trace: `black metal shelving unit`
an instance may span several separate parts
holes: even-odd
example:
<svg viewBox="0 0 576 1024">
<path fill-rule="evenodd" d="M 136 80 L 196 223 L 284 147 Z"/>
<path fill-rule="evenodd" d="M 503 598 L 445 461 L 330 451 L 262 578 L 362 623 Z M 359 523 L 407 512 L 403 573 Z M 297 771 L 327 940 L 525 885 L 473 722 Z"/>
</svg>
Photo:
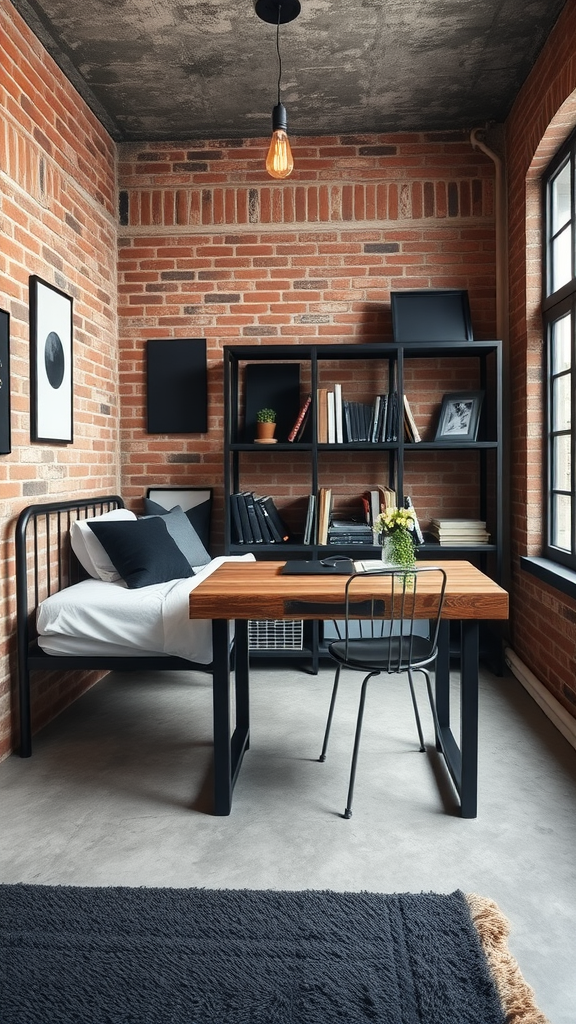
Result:
<svg viewBox="0 0 576 1024">
<path fill-rule="evenodd" d="M 477 517 L 489 522 L 491 544 L 443 546 L 428 537 L 419 549 L 419 556 L 426 559 L 468 559 L 497 581 L 501 581 L 503 522 L 502 495 L 503 454 L 502 449 L 502 353 L 500 341 L 435 342 L 402 342 L 359 344 L 232 345 L 224 347 L 224 464 L 225 552 L 231 554 L 245 554 L 248 545 L 235 543 L 230 512 L 230 495 L 241 490 L 255 490 L 250 475 L 255 459 L 262 455 L 262 445 L 248 442 L 243 435 L 243 375 L 246 364 L 256 362 L 275 364 L 299 363 L 305 382 L 301 390 L 313 396 L 311 410 L 312 433 L 310 441 L 289 443 L 280 440 L 274 446 L 275 471 L 285 456 L 300 453 L 308 462 L 308 482 L 302 494 L 318 493 L 319 464 L 326 453 L 335 452 L 375 453 L 378 463 L 378 483 L 387 482 L 396 490 L 399 504 L 410 491 L 410 465 L 412 452 L 445 453 L 447 460 L 451 453 L 468 451 L 477 464 L 479 503 Z M 382 367 L 374 372 L 374 394 L 381 393 L 393 381 L 399 395 L 403 395 L 405 370 L 411 359 L 447 359 L 453 366 L 461 359 L 478 361 L 473 384 L 484 392 L 477 441 L 405 441 L 403 428 L 395 442 L 318 443 L 316 432 L 315 398 L 322 376 L 322 363 L 330 361 L 352 361 L 360 368 L 368 362 L 379 362 Z M 298 540 L 282 544 L 257 544 L 248 548 L 260 559 L 321 558 L 334 551 L 334 546 L 313 544 L 305 545 Z M 252 650 L 252 655 L 311 658 L 313 670 L 317 670 L 319 658 L 322 654 L 322 632 L 316 623 L 305 623 L 303 648 L 299 650 Z M 373 558 L 380 554 L 379 546 L 338 546 L 338 553 Z"/>
</svg>

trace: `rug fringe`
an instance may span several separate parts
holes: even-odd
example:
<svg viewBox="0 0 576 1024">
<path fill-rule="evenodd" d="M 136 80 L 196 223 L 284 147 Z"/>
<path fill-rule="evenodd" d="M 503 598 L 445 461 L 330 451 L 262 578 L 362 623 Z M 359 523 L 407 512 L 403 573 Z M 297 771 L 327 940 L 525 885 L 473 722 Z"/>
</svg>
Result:
<svg viewBox="0 0 576 1024">
<path fill-rule="evenodd" d="M 537 1008 L 534 991 L 524 978 L 516 961 L 508 949 L 507 940 L 510 930 L 510 923 L 494 901 L 475 893 L 465 894 L 473 921 L 481 940 L 503 1007 L 508 1024 L 550 1024 L 550 1020 Z"/>
</svg>

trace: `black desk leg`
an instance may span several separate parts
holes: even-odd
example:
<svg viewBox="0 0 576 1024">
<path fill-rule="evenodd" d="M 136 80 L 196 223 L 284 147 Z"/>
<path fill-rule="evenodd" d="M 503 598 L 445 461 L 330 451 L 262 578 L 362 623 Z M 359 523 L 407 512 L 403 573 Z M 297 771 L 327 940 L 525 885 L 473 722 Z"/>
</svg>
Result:
<svg viewBox="0 0 576 1024">
<path fill-rule="evenodd" d="M 462 620 L 461 625 L 461 787 L 460 793 L 461 805 L 461 816 L 465 818 L 475 818 L 477 813 L 478 745 L 478 683 L 479 661 L 479 624 L 477 620 Z"/>
<path fill-rule="evenodd" d="M 235 674 L 236 718 L 237 727 L 240 736 L 244 737 L 243 750 L 249 749 L 249 730 L 250 726 L 249 715 L 249 667 L 248 628 L 247 620 L 237 620 L 235 626 L 235 654 L 234 658 Z"/>
<path fill-rule="evenodd" d="M 450 620 L 442 620 L 440 624 L 437 659 L 435 677 L 435 700 L 438 723 L 441 730 L 450 728 Z M 437 750 L 442 749 L 441 744 L 437 741 Z"/>
<path fill-rule="evenodd" d="M 248 653 L 247 620 L 236 621 L 234 650 L 235 668 L 235 726 L 232 732 L 230 689 L 229 624 L 226 620 L 213 620 L 212 628 L 213 650 L 213 723 L 214 745 L 214 815 L 230 815 L 233 790 L 240 768 L 244 753 L 249 744 L 249 662 Z"/>
<path fill-rule="evenodd" d="M 478 737 L 478 674 L 479 652 L 479 625 L 477 620 L 462 620 L 460 624 L 460 747 L 452 733 L 450 721 L 450 622 L 441 621 L 436 672 L 435 699 L 437 727 L 437 749 L 441 750 L 460 799 L 460 812 L 462 817 L 473 818 L 477 815 Z"/>
<path fill-rule="evenodd" d="M 213 716 L 214 776 L 214 815 L 228 815 L 231 809 L 232 799 L 232 772 L 230 732 L 230 666 L 229 643 L 229 620 L 212 620 L 213 662 Z"/>
</svg>

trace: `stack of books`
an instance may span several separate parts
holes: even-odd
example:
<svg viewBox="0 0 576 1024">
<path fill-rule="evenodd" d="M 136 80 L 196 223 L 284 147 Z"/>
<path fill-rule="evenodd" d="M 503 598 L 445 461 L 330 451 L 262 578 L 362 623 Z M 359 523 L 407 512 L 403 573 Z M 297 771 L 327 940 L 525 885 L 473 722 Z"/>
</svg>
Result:
<svg viewBox="0 0 576 1024">
<path fill-rule="evenodd" d="M 259 496 L 249 491 L 230 494 L 231 513 L 236 535 L 236 543 L 241 544 L 265 544 L 284 543 L 290 540 L 290 534 L 277 509 L 272 498 L 268 496 Z"/>
<path fill-rule="evenodd" d="M 456 545 L 481 545 L 489 543 L 490 535 L 486 529 L 486 522 L 472 519 L 448 519 L 432 518 L 430 522 L 429 533 L 443 546 Z"/>
<path fill-rule="evenodd" d="M 378 515 L 382 512 L 388 509 L 396 506 L 396 493 L 394 489 L 384 485 L 364 492 L 362 499 L 365 514 L 366 522 L 373 528 Z"/>
<path fill-rule="evenodd" d="M 369 524 L 360 520 L 352 519 L 332 519 L 329 526 L 327 539 L 329 544 L 350 545 L 355 545 L 360 544 L 364 545 L 373 543 L 373 532 Z"/>
</svg>

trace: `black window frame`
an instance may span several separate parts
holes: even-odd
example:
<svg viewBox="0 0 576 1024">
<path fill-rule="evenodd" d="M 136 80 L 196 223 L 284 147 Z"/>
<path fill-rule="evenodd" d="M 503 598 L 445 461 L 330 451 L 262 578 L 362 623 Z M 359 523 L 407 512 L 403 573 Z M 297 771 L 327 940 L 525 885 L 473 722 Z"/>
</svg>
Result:
<svg viewBox="0 0 576 1024">
<path fill-rule="evenodd" d="M 554 156 L 543 176 L 544 196 L 544 269 L 542 314 L 545 333 L 546 367 L 546 409 L 545 413 L 546 473 L 546 506 L 543 554 L 547 559 L 576 570 L 576 130 Z M 561 229 L 554 232 L 552 203 L 554 183 L 566 164 L 570 164 L 570 211 L 568 220 L 570 235 L 571 274 L 569 281 L 552 291 L 554 266 L 553 243 L 561 233 Z M 563 374 L 555 373 L 552 358 L 553 327 L 568 315 L 570 316 L 570 369 Z M 561 375 L 570 376 L 570 429 L 560 430 L 555 428 L 554 405 L 554 382 Z M 570 549 L 553 544 L 554 509 L 558 496 L 568 495 L 570 503 Z M 570 435 L 570 488 L 562 488 L 557 485 L 554 458 L 555 441 L 562 434 Z"/>
</svg>

